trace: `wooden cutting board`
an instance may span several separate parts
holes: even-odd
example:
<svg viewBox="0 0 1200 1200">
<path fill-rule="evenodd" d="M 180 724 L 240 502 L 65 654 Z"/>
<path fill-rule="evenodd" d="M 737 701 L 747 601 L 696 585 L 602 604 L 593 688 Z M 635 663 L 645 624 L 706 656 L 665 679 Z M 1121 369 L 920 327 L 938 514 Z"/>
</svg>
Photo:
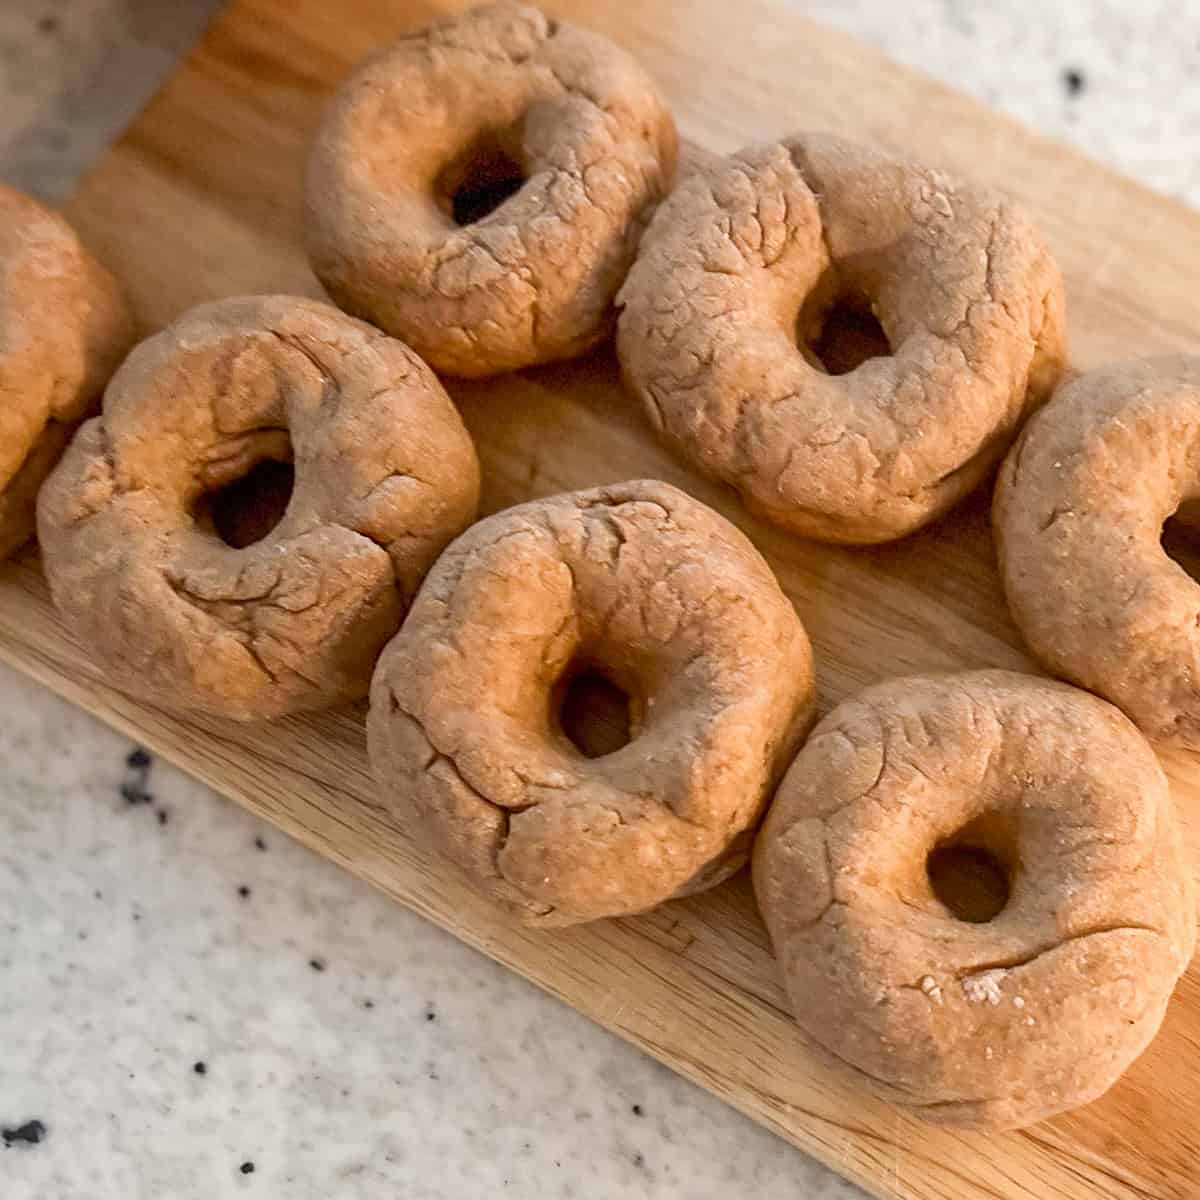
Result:
<svg viewBox="0 0 1200 1200">
<path fill-rule="evenodd" d="M 935 1129 L 863 1094 L 820 1065 L 790 1019 L 746 879 L 647 915 L 560 933 L 527 933 L 494 913 L 390 822 L 376 801 L 366 765 L 361 708 L 252 728 L 175 717 L 114 693 L 51 612 L 33 552 L 0 569 L 0 655 L 688 1076 L 882 1197 L 977 1199 L 984 1197 L 1200 1197 L 1200 966 L 1182 981 L 1160 1038 L 1113 1091 L 1094 1106 L 1015 1135 L 982 1136 Z M 717 152 L 810 126 L 875 140 L 1009 190 L 1034 211 L 1066 271 L 1075 363 L 1195 346 L 1200 328 L 1200 218 L 836 34 L 769 0 L 550 1 L 549 9 L 597 28 L 635 51 L 665 89 L 687 138 Z M 407 27 L 460 6 L 457 0 L 235 0 L 165 89 L 82 187 L 68 213 L 128 286 L 142 320 L 155 327 L 195 302 L 243 291 L 318 292 L 301 250 L 300 166 L 321 102 L 358 56 Z M 698 479 L 656 446 L 606 352 L 572 364 L 451 389 L 482 452 L 487 511 L 538 495 L 634 476 L 659 476 L 686 488 L 741 525 L 769 558 L 814 639 L 825 709 L 871 681 L 904 672 L 993 665 L 1033 670 L 1000 598 L 983 494 L 932 529 L 898 545 L 866 550 L 826 548 L 786 535 L 750 518 L 725 490 Z M 1200 864 L 1200 758 L 1163 753 L 1196 858 Z"/>
</svg>

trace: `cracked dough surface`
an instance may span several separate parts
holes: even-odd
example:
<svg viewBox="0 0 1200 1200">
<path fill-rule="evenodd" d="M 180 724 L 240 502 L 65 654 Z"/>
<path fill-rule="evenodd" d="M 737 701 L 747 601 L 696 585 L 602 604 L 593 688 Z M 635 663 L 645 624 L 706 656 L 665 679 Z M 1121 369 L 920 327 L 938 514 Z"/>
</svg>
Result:
<svg viewBox="0 0 1200 1200">
<path fill-rule="evenodd" d="M 625 377 L 659 434 L 693 465 L 737 488 L 748 508 L 797 533 L 833 542 L 870 543 L 901 537 L 940 515 L 978 484 L 1004 452 L 1025 414 L 1049 395 L 1065 355 L 1061 275 L 1040 236 L 1020 210 L 999 196 L 954 182 L 939 172 L 827 135 L 805 134 L 745 151 L 683 182 L 656 212 L 619 298 L 618 349 Z M 807 346 L 835 300 L 873 311 L 893 353 L 869 359 L 845 375 L 828 375 Z"/>
<path fill-rule="evenodd" d="M 45 568 L 56 606 L 121 687 L 167 706 L 253 720 L 364 696 L 378 651 L 399 625 L 409 600 L 435 556 L 475 515 L 479 482 L 475 450 L 452 403 L 430 370 L 406 346 L 322 303 L 283 295 L 228 299 L 194 308 L 133 350 L 105 393 L 102 414 L 83 425 L 41 494 L 38 516 Z M 238 550 L 222 542 L 204 516 L 203 498 L 238 479 L 263 459 L 294 460 L 295 482 L 285 515 L 263 539 Z"/>
<path fill-rule="evenodd" d="M 79 421 L 97 404 L 105 383 L 134 339 L 132 321 L 114 278 L 87 252 L 66 220 L 27 196 L 0 184 L 0 560 L 33 536 L 36 493 Z"/>
<path fill-rule="evenodd" d="M 372 685 L 368 737 L 371 760 L 387 804 L 407 826 L 423 829 L 437 847 L 466 870 L 477 886 L 533 924 L 562 925 L 645 910 L 674 896 L 716 885 L 746 862 L 751 835 L 775 780 L 811 721 L 815 696 L 811 650 L 801 623 L 763 559 L 743 535 L 712 510 L 663 482 L 638 481 L 536 500 L 483 520 L 455 542 L 432 569 L 402 630 L 381 655 Z M 575 663 L 599 668 L 630 695 L 633 727 L 629 744 L 603 757 L 588 759 L 567 739 L 557 721 L 555 687 Z"/>
<path fill-rule="evenodd" d="M 607 336 L 612 326 L 612 300 L 629 267 L 649 209 L 671 186 L 678 150 L 673 119 L 649 77 L 629 55 L 603 37 L 548 18 L 536 8 L 503 0 L 406 36 L 362 64 L 330 102 L 315 140 L 307 173 L 308 246 L 314 270 L 338 305 L 409 342 L 439 373 L 478 377 L 577 355 Z M 459 227 L 450 211 L 450 192 L 467 177 L 472 159 L 498 156 L 517 164 L 525 181 L 518 191 L 479 221 Z"/>
<path fill-rule="evenodd" d="M 1200 357 L 1177 355 L 1118 364 L 1072 379 L 1028 426 L 1001 471 L 994 501 L 993 524 L 1006 597 L 1016 622 L 1034 652 L 1052 671 L 1106 697 L 1125 711 L 1149 736 L 1200 750 L 1200 586 L 1161 546 L 1163 524 L 1183 504 L 1200 497 Z"/>
<path fill-rule="evenodd" d="M 890 680 L 839 706 L 817 726 L 780 786 L 754 851 L 754 887 L 778 957 L 797 1022 L 821 1049 L 878 1094 L 936 1121 L 981 1127 L 1016 1128 L 1088 1102 L 1109 1088 L 1156 1034 L 1171 992 L 1194 949 L 1196 914 L 1191 879 L 1164 775 L 1147 743 L 1115 707 L 1064 684 L 1006 671 Z M 960 832 L 963 844 L 979 846 L 1004 863 L 1010 874 L 1009 903 L 988 923 L 958 920 L 933 893 L 925 866 L 928 852 Z"/>
</svg>

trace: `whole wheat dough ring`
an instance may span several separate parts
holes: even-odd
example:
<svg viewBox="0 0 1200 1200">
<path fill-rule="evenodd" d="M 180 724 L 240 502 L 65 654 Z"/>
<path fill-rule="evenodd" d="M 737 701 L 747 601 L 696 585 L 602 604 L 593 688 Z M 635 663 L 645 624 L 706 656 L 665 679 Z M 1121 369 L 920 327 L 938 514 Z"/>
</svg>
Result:
<svg viewBox="0 0 1200 1200">
<path fill-rule="evenodd" d="M 624 373 L 658 432 L 692 464 L 737 488 L 749 508 L 798 533 L 834 542 L 873 543 L 903 536 L 946 511 L 980 481 L 1003 453 L 1026 411 L 1046 397 L 1058 374 L 1063 356 L 1063 291 L 1058 268 L 1022 211 L 998 196 L 954 182 L 939 172 L 830 136 L 805 134 L 743 152 L 685 181 L 659 208 L 642 242 L 637 261 L 619 295 L 618 348 Z M 811 348 L 832 310 L 875 316 L 888 344 L 848 373 L 830 374 Z"/>
<path fill-rule="evenodd" d="M 1016 621 L 1034 652 L 1055 672 L 1106 697 L 1123 709 L 1149 736 L 1200 749 L 1200 585 L 1165 553 L 1161 541 L 1164 522 L 1200 493 L 1200 357 L 1168 356 L 1107 367 L 1069 381 L 1029 426 L 1002 468 L 996 493 L 993 521 L 1006 597 Z"/>
<path fill-rule="evenodd" d="M 365 695 L 377 652 L 396 629 L 422 576 L 443 546 L 473 518 L 479 487 L 474 447 L 449 399 L 429 369 L 404 345 L 322 303 L 285 296 L 241 297 L 198 306 L 134 350 L 108 387 L 101 415 L 84 424 L 40 495 L 37 520 L 53 599 L 79 638 L 123 688 L 164 705 L 253 720 Z M 295 459 L 295 483 L 281 520 L 260 539 L 237 548 L 214 531 L 208 500 L 264 461 Z"/>
<path fill-rule="evenodd" d="M 611 332 L 613 298 L 630 265 L 648 210 L 670 186 L 678 149 L 673 119 L 649 78 L 629 55 L 599 35 L 548 18 L 535 8 L 503 0 L 407 36 L 366 61 L 342 87 L 326 111 L 312 151 L 307 177 L 308 244 L 313 268 L 336 303 L 410 343 L 437 371 L 462 376 L 481 376 L 580 354 Z"/>
<path fill-rule="evenodd" d="M 1110 1086 L 1152 1039 L 1195 942 L 1195 908 L 1190 876 L 1163 772 L 1146 742 L 1117 709 L 1082 691 L 1040 678 L 997 670 L 887 681 L 840 706 L 820 723 L 783 780 L 754 851 L 754 882 L 798 1022 L 823 1050 L 875 1092 L 938 1122 L 1004 1128 L 1022 1126 L 1094 1099 Z M 991 858 L 1008 879 L 1009 896 L 997 915 L 975 911 L 963 919 L 934 891 L 933 863 L 948 847 Z"/>
<path fill-rule="evenodd" d="M 534 924 L 561 925 L 646 910 L 671 897 L 713 886 L 745 864 L 751 835 L 780 768 L 811 721 L 814 693 L 811 652 L 804 629 L 764 561 L 740 532 L 713 511 L 663 482 L 636 481 L 529 502 L 482 521 L 449 547 L 427 578 L 403 628 L 381 656 L 372 685 L 368 733 L 369 754 L 386 803 L 468 872 L 475 885 Z M 607 676 L 630 696 L 631 741 L 603 757 L 588 758 L 565 734 L 557 704 L 564 681 L 584 668 Z"/>
<path fill-rule="evenodd" d="M 114 279 L 84 248 L 66 221 L 24 194 L 0 185 L 0 560 L 34 535 L 36 493 L 81 419 L 99 402 L 102 388 L 133 340 L 133 324 Z"/>
</svg>

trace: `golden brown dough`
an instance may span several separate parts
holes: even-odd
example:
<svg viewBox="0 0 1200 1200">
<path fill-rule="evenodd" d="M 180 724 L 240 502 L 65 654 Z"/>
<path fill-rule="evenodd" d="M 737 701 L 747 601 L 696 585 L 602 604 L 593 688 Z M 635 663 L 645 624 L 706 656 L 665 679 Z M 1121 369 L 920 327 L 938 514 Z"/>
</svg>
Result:
<svg viewBox="0 0 1200 1200">
<path fill-rule="evenodd" d="M 372 684 L 368 739 L 371 760 L 386 803 L 468 872 L 477 886 L 533 924 L 562 925 L 640 911 L 678 895 L 714 886 L 746 862 L 749 838 L 774 781 L 812 717 L 814 690 L 810 645 L 795 612 L 757 551 L 734 527 L 708 508 L 663 482 L 637 481 L 529 502 L 482 521 L 452 545 L 431 571 L 403 628 L 382 655 Z M 561 680 L 584 665 L 603 672 L 631 696 L 632 739 L 604 757 L 586 758 L 562 731 L 555 700 Z"/>
<path fill-rule="evenodd" d="M 625 377 L 658 432 L 694 466 L 737 487 L 749 508 L 798 533 L 834 542 L 871 543 L 902 537 L 944 512 L 977 484 L 1001 456 L 1026 412 L 1049 394 L 1064 358 L 1063 293 L 1059 271 L 1038 234 L 1020 210 L 1006 200 L 916 164 L 830 136 L 805 134 L 741 153 L 684 182 L 657 211 L 619 298 L 618 348 Z M 834 306 L 874 313 L 891 349 L 842 375 L 830 375 L 808 346 Z"/>
<path fill-rule="evenodd" d="M 871 688 L 826 716 L 788 770 L 755 847 L 754 882 L 798 1022 L 817 1044 L 871 1090 L 936 1122 L 996 1128 L 1020 1127 L 1094 1099 L 1107 1090 L 1155 1036 L 1173 987 L 1195 948 L 1195 900 L 1165 777 L 1149 747 L 1117 709 L 1082 691 L 1040 678 L 997 670 L 936 677 L 896 679 Z M 1004 866 L 1011 891 L 1006 905 L 986 924 L 959 919 L 932 888 L 926 858 L 946 843 L 983 850 Z"/>
<path fill-rule="evenodd" d="M 1168 356 L 1106 367 L 1069 381 L 1029 426 L 1002 468 L 996 492 L 993 521 L 1004 588 L 1013 616 L 1034 652 L 1055 672 L 1106 697 L 1123 709 L 1149 736 L 1200 749 L 1200 585 L 1164 552 L 1161 542 L 1163 523 L 1183 504 L 1200 496 L 1200 357 Z"/>
<path fill-rule="evenodd" d="M 502 0 L 409 35 L 367 60 L 342 87 L 327 109 L 312 151 L 307 176 L 308 244 L 313 268 L 338 305 L 407 341 L 440 373 L 481 376 L 580 354 L 609 334 L 612 323 L 612 299 L 630 265 L 647 211 L 670 186 L 678 149 L 673 119 L 649 78 L 629 55 L 599 35 L 550 19 L 534 7 Z M 494 190 L 496 199 L 519 183 L 519 189 L 483 217 L 454 211 L 460 189 Z"/>
<path fill-rule="evenodd" d="M 431 371 L 404 345 L 320 302 L 282 296 L 233 298 L 194 308 L 132 352 L 106 391 L 102 415 L 85 423 L 42 491 L 37 514 L 44 561 L 54 601 L 84 646 L 100 660 L 117 686 L 166 706 L 255 720 L 365 695 L 376 654 L 396 628 L 425 571 L 444 545 L 472 520 L 479 491 L 475 451 L 457 413 Z M 295 484 L 281 521 L 260 540 L 236 549 L 219 538 L 206 516 L 208 499 L 264 461 L 294 458 Z"/>
<path fill-rule="evenodd" d="M 132 320 L 113 277 L 86 251 L 67 222 L 29 197 L 0 184 L 0 560 L 33 536 L 36 493 L 79 421 L 99 402 L 102 388 L 133 340 Z"/>
</svg>

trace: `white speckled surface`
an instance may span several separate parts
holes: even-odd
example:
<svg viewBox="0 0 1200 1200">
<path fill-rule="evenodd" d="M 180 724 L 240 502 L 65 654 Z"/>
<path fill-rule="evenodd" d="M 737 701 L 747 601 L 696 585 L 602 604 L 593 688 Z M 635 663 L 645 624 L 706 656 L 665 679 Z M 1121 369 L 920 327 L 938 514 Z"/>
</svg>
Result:
<svg viewBox="0 0 1200 1200">
<path fill-rule="evenodd" d="M 857 1190 L 648 1059 L 164 764 L 152 764 L 143 805 L 122 798 L 128 742 L 21 677 L 0 668 L 0 1130 L 42 1120 L 44 1139 L 0 1148 L 2 1200 L 205 1200 L 244 1195 L 277 1200 L 512 1197 L 801 1198 L 861 1196 Z M 839 25 L 1163 190 L 1200 203 L 1200 7 L 1188 0 L 972 3 L 968 0 L 806 0 L 804 13 Z M 138 106 L 216 5 L 210 0 L 7 0 L 0 7 L 0 177 L 50 198 L 60 197 Z M 1065 72 L 1079 71 L 1083 85 L 1069 88 Z"/>
</svg>

